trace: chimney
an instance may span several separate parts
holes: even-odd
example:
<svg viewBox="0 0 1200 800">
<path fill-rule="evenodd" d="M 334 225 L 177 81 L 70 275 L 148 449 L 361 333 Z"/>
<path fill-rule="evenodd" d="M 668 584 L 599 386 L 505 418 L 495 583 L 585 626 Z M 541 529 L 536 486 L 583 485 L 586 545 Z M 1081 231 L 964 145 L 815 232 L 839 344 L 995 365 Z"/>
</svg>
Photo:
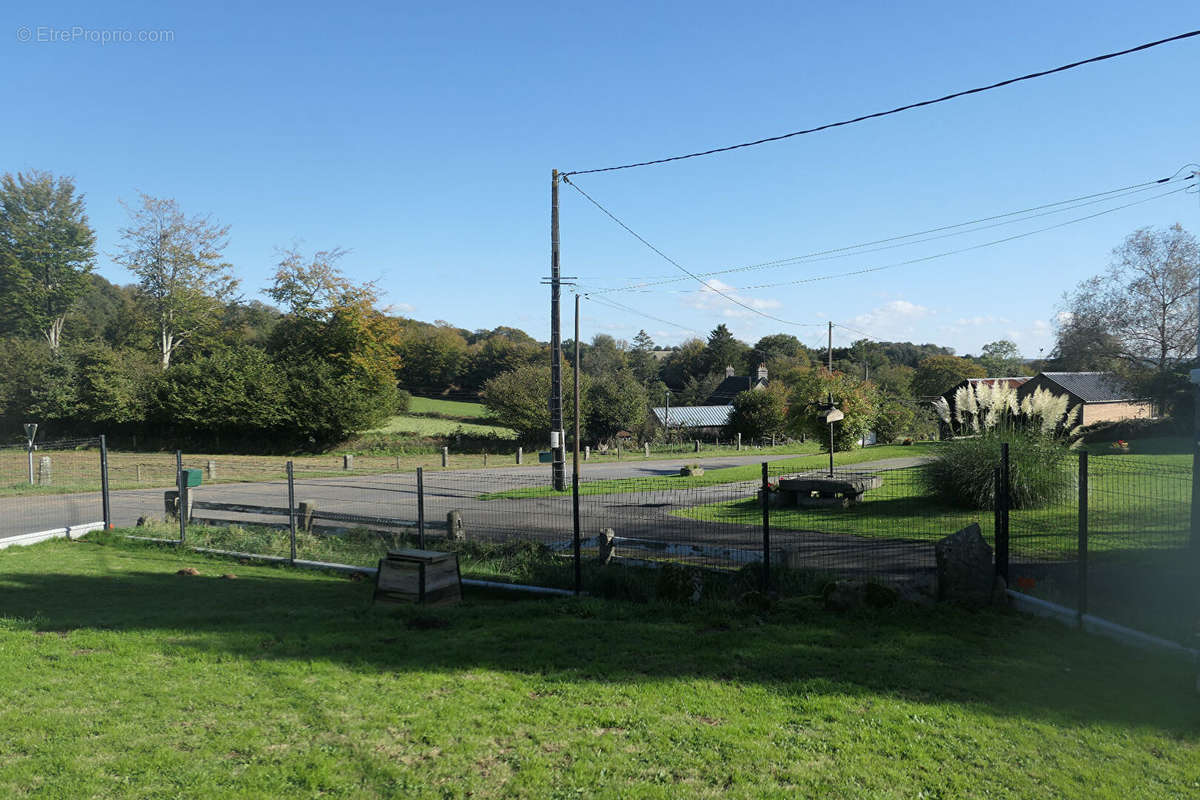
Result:
<svg viewBox="0 0 1200 800">
<path fill-rule="evenodd" d="M 757 369 L 757 379 L 763 381 L 768 381 L 768 371 L 765 363 L 760 363 Z"/>
<path fill-rule="evenodd" d="M 733 377 L 735 373 L 734 369 L 731 365 L 726 367 L 725 374 L 726 378 Z"/>
</svg>

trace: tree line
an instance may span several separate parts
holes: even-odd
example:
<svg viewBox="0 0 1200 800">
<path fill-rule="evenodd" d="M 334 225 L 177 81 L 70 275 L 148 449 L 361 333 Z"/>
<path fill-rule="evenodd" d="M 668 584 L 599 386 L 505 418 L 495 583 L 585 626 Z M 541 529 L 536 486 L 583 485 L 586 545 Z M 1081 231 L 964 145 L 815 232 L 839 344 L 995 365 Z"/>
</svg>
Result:
<svg viewBox="0 0 1200 800">
<path fill-rule="evenodd" d="M 549 431 L 549 345 L 514 327 L 470 331 L 443 321 L 427 323 L 387 313 L 374 284 L 351 281 L 339 270 L 340 248 L 304 253 L 294 247 L 278 250 L 273 278 L 259 290 L 274 304 L 245 299 L 233 265 L 224 258 L 230 228 L 207 215 L 186 214 L 173 199 L 142 195 L 125 207 L 127 218 L 109 255 L 133 274 L 135 283 L 118 287 L 96 273 L 97 239 L 73 179 L 35 170 L 0 177 L 0 433 L 12 436 L 28 420 L 59 434 L 104 432 L 150 446 L 187 443 L 212 449 L 323 448 L 370 428 L 405 408 L 409 394 L 483 400 L 496 418 L 533 444 Z M 1197 258 L 1195 239 L 1178 227 L 1134 232 L 1115 252 L 1111 268 L 1066 296 L 1058 320 L 1056 349 L 1046 361 L 1028 362 L 1010 340 L 991 342 L 976 356 L 958 356 L 941 345 L 858 340 L 829 354 L 781 333 L 742 343 L 721 323 L 707 336 L 662 348 L 643 330 L 628 343 L 602 333 L 581 344 L 581 412 L 590 440 L 606 440 L 625 430 L 643 439 L 656 435 L 650 407 L 705 404 L 731 369 L 741 377 L 767 367 L 771 390 L 715 399 L 736 406 L 733 431 L 758 437 L 807 431 L 805 414 L 831 393 L 848 414 L 842 436 L 848 441 L 870 428 L 883 436 L 928 432 L 933 424 L 928 401 L 965 378 L 1030 374 L 1041 368 L 1114 370 L 1158 394 L 1167 408 L 1177 408 L 1191 396 L 1180 383 L 1195 347 Z M 573 361 L 573 342 L 567 341 L 563 353 Z"/>
</svg>

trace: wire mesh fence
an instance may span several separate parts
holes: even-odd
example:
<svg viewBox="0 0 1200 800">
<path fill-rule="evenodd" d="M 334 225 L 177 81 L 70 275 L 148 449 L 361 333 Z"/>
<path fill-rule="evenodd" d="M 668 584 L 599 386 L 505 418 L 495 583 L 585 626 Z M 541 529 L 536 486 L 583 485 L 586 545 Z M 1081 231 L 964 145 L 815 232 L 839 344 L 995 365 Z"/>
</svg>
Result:
<svg viewBox="0 0 1200 800">
<path fill-rule="evenodd" d="M 101 438 L 95 437 L 34 443 L 32 448 L 25 444 L 0 447 L 0 539 L 58 529 L 76 528 L 104 521 L 102 491 Z"/>
<path fill-rule="evenodd" d="M 997 567 L 1011 589 L 1192 646 L 1200 613 L 1190 521 L 1192 482 L 1190 462 L 1185 456 L 1077 455 L 1047 461 L 1013 452 L 1006 473 L 998 463 L 991 496 L 972 508 L 947 498 L 922 456 L 858 464 L 851 468 L 797 470 L 792 460 L 736 462 L 711 471 L 679 462 L 582 463 L 577 508 L 572 498 L 570 464 L 566 491 L 552 489 L 549 465 L 539 463 L 485 468 L 399 470 L 391 457 L 235 458 L 180 454 L 109 454 L 110 519 L 118 528 L 142 524 L 151 538 L 184 540 L 189 545 L 276 559 L 369 568 L 394 549 L 413 548 L 457 551 L 465 578 L 634 597 L 693 597 L 754 591 L 814 592 L 831 579 L 859 579 L 934 594 L 935 542 L 975 522 L 997 553 Z M 103 520 L 100 439 L 41 444 L 33 454 L 32 485 L 27 448 L 0 448 L 0 534 L 6 536 Z"/>
</svg>

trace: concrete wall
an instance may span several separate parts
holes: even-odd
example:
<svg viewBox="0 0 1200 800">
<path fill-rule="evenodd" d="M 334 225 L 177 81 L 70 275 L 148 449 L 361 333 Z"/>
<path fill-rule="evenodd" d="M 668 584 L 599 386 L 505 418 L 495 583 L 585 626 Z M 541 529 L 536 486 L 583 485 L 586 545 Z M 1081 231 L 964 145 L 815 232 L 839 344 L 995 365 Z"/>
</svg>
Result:
<svg viewBox="0 0 1200 800">
<path fill-rule="evenodd" d="M 1148 419 L 1152 417 L 1152 403 L 1148 401 L 1133 401 L 1129 402 L 1093 403 L 1083 405 L 1082 424 L 1086 426 L 1100 422 L 1113 422 L 1131 419 Z"/>
</svg>

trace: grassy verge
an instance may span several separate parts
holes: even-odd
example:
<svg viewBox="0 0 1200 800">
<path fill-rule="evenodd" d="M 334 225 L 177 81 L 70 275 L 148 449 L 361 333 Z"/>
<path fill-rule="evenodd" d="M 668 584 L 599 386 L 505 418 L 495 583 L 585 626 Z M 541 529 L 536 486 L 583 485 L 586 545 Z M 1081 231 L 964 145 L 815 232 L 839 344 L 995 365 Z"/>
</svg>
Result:
<svg viewBox="0 0 1200 800">
<path fill-rule="evenodd" d="M 582 482 L 580 488 L 581 495 L 603 495 L 629 492 L 660 491 L 694 488 L 756 480 L 761 478 L 761 464 L 753 464 L 710 470 L 699 476 L 669 476 L 626 478 Z M 892 458 L 925 456 L 931 453 L 936 443 L 924 443 L 908 446 L 894 445 L 870 447 L 835 454 L 835 465 L 842 466 Z M 828 454 L 814 454 L 772 463 L 771 474 L 818 469 L 828 464 Z M 484 495 L 480 499 L 514 499 L 553 496 L 560 494 L 549 487 L 529 487 Z M 754 455 L 743 451 L 742 455 Z"/>
<path fill-rule="evenodd" d="M 469 591 L 463 606 L 440 610 L 368 608 L 370 585 L 333 576 L 240 564 L 165 550 L 59 541 L 0 552 L 0 696 L 0 791 L 5 797 L 449 797 L 566 798 L 959 797 L 1182 798 L 1200 791 L 1200 714 L 1193 686 L 1194 668 L 1016 615 L 901 609 L 840 618 L 800 600 L 768 613 L 590 600 L 508 600 Z M 176 576 L 182 567 L 198 568 L 199 576 Z"/>
</svg>

